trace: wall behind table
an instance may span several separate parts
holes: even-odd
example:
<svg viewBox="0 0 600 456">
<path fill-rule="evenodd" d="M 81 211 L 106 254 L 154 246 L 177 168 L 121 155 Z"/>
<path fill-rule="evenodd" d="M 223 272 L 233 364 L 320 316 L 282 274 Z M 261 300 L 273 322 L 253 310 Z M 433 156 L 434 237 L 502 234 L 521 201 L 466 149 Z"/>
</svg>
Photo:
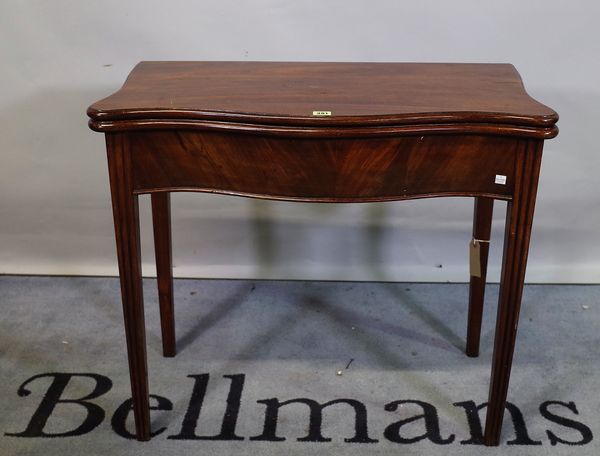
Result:
<svg viewBox="0 0 600 456">
<path fill-rule="evenodd" d="M 527 278 L 531 282 L 600 282 L 600 154 L 595 140 L 600 102 L 600 35 L 596 21 L 600 14 L 599 2 L 504 1 L 495 3 L 476 1 L 251 1 L 4 1 L 0 7 L 0 273 L 116 275 L 117 271 L 103 136 L 88 130 L 85 109 L 92 102 L 115 91 L 138 60 L 272 60 L 514 62 L 530 94 L 557 110 L 561 117 L 559 138 L 546 143 Z M 467 281 L 467 244 L 470 237 L 472 201 L 465 199 L 443 199 L 379 204 L 319 205 L 273 202 L 209 195 L 176 194 L 173 198 L 175 270 L 176 276 L 448 281 Z M 492 280 L 498 280 L 505 203 L 496 204 L 490 272 Z M 145 274 L 154 274 L 148 197 L 141 198 Z"/>
</svg>

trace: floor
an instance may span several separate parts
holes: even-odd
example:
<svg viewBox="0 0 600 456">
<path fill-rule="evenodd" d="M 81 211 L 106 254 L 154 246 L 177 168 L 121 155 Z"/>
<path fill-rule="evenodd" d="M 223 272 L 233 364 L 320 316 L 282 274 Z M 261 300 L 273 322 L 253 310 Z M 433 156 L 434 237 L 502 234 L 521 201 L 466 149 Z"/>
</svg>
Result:
<svg viewBox="0 0 600 456">
<path fill-rule="evenodd" d="M 600 286 L 528 285 L 525 290 L 509 396 L 500 448 L 481 447 L 480 434 L 485 410 L 478 419 L 477 406 L 486 402 L 498 286 L 488 286 L 480 358 L 469 358 L 463 355 L 468 291 L 466 284 L 439 284 L 213 280 L 176 280 L 177 358 L 162 358 L 155 280 L 145 280 L 147 338 L 154 439 L 144 444 L 131 439 L 132 419 L 128 404 L 129 388 L 118 279 L 107 278 L 0 276 L 0 455 L 124 454 L 214 455 L 323 454 L 486 455 L 599 454 L 600 422 Z"/>
</svg>

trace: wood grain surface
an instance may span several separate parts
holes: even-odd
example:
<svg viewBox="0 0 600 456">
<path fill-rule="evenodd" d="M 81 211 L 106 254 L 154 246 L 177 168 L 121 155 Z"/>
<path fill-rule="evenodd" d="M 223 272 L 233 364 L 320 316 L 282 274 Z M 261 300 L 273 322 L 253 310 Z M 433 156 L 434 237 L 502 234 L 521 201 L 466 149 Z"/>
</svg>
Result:
<svg viewBox="0 0 600 456">
<path fill-rule="evenodd" d="M 99 131 L 145 128 L 238 128 L 250 131 L 264 126 L 264 131 L 309 134 L 359 135 L 365 133 L 391 134 L 404 129 L 413 132 L 408 126 L 437 126 L 437 131 L 445 131 L 438 126 L 451 125 L 453 133 L 463 124 L 466 132 L 471 127 L 493 131 L 493 127 L 501 128 L 500 134 L 519 133 L 526 136 L 549 138 L 556 135 L 557 113 L 533 99 L 526 93 L 518 72 L 511 64 L 375 63 L 256 62 L 141 62 L 132 71 L 123 87 L 114 94 L 89 106 L 90 126 Z M 314 116 L 314 111 L 329 111 L 331 116 Z M 365 127 L 383 127 L 387 128 L 364 132 Z M 313 127 L 300 132 L 295 127 Z M 323 132 L 325 127 L 338 127 Z"/>
<path fill-rule="evenodd" d="M 492 136 L 433 136 L 366 139 L 300 139 L 278 138 L 215 132 L 165 131 L 129 132 L 132 149 L 134 192 L 143 193 L 161 191 L 201 191 L 276 199 L 321 202 L 358 202 L 396 200 L 432 196 L 483 196 L 510 199 L 513 188 L 516 150 L 528 141 Z M 506 184 L 495 183 L 495 175 L 506 175 Z"/>
</svg>

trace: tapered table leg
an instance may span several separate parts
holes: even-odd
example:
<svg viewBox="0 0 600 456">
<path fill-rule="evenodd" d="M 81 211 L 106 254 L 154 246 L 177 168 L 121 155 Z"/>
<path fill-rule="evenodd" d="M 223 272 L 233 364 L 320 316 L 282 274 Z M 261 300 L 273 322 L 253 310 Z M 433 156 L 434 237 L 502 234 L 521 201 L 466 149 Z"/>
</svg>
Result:
<svg viewBox="0 0 600 456">
<path fill-rule="evenodd" d="M 143 300 L 141 266 L 138 206 L 138 198 L 133 192 L 131 161 L 129 142 L 126 134 L 113 133 L 106 135 L 108 160 L 116 240 L 127 346 L 136 434 L 138 440 L 149 440 L 151 431 L 150 426 L 148 381 Z"/>
<path fill-rule="evenodd" d="M 506 401 L 518 322 L 533 217 L 542 151 L 542 142 L 529 141 L 519 155 L 516 166 L 514 196 L 513 200 L 508 203 L 501 279 L 490 387 L 484 439 L 487 446 L 499 445 L 503 417 Z"/>
<path fill-rule="evenodd" d="M 154 234 L 154 239 L 160 311 L 163 352 L 164 357 L 173 357 L 176 353 L 175 324 L 174 317 L 173 286 L 172 263 L 171 219 L 170 214 L 170 193 L 166 192 L 152 193 L 151 197 Z"/>
<path fill-rule="evenodd" d="M 483 310 L 484 298 L 491 231 L 493 208 L 493 199 L 476 197 L 474 207 L 473 242 L 479 242 L 480 277 L 470 275 L 469 302 L 466 350 L 467 356 L 473 357 L 477 357 L 479 353 L 480 338 Z"/>
</svg>

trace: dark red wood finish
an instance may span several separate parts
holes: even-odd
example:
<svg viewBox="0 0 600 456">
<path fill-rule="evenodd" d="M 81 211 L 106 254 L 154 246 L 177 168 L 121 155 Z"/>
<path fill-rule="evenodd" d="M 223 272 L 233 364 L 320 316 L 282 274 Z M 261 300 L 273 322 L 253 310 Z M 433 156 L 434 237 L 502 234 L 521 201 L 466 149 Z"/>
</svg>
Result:
<svg viewBox="0 0 600 456">
<path fill-rule="evenodd" d="M 159 298 L 163 352 L 164 357 L 173 357 L 176 353 L 176 344 L 174 315 L 172 261 L 171 223 L 170 196 L 169 192 L 161 192 L 151 194 L 155 253 L 157 274 L 157 282 Z"/>
<path fill-rule="evenodd" d="M 446 195 L 483 195 L 504 199 L 510 198 L 514 184 L 514 161 L 517 151 L 527 140 L 516 140 L 503 137 L 474 135 L 464 136 L 413 136 L 364 139 L 294 139 L 242 134 L 228 134 L 220 132 L 176 131 L 136 132 L 128 134 L 136 153 L 132 156 L 133 166 L 134 192 L 141 193 L 169 190 L 203 191 L 278 199 L 309 201 L 342 201 L 353 202 L 394 200 L 415 197 Z M 495 174 L 507 175 L 506 185 L 495 184 Z"/>
<path fill-rule="evenodd" d="M 480 338 L 485 290 L 487 270 L 491 233 L 493 209 L 493 199 L 477 197 L 475 197 L 473 231 L 473 239 L 479 243 L 480 265 L 481 265 L 479 277 L 471 275 L 470 279 L 469 296 L 469 304 L 467 334 L 466 354 L 471 357 L 477 357 L 479 353 Z"/>
<path fill-rule="evenodd" d="M 126 134 L 106 135 L 106 143 L 117 249 L 125 327 L 136 432 L 138 440 L 150 440 L 149 396 L 147 366 L 145 328 L 142 282 L 140 240 L 138 206 L 138 197 L 133 191 L 132 154 L 129 138 Z"/>
<path fill-rule="evenodd" d="M 151 437 L 150 427 L 137 208 L 137 195 L 151 192 L 164 355 L 175 355 L 175 340 L 169 192 L 196 191 L 295 201 L 330 202 L 386 201 L 439 196 L 475 196 L 474 238 L 489 239 L 494 198 L 508 201 L 508 208 L 499 303 L 485 439 L 486 445 L 498 445 L 514 347 L 543 142 L 557 134 L 557 113 L 527 96 L 517 71 L 511 65 L 477 64 L 400 64 L 200 62 L 143 62 L 136 67 L 122 89 L 88 108 L 91 129 L 106 132 L 112 196 L 137 438 L 143 441 Z M 466 353 L 472 357 L 478 354 L 488 251 L 487 243 L 481 245 L 482 278 L 471 278 Z M 331 110 L 331 117 L 311 116 L 311 112 Z M 506 176 L 506 184 L 496 183 L 496 175 Z"/>
<path fill-rule="evenodd" d="M 214 121 L 214 128 L 243 129 L 245 125 L 288 127 L 302 134 L 315 135 L 315 129 L 335 126 L 348 128 L 359 127 L 459 124 L 463 132 L 469 125 L 486 124 L 514 128 L 518 126 L 533 128 L 532 134 L 543 136 L 555 134 L 556 112 L 531 98 L 525 91 L 519 74 L 511 64 L 397 63 L 250 62 L 141 62 L 132 71 L 122 89 L 110 96 L 93 104 L 88 110 L 92 127 L 101 131 L 119 129 L 173 127 L 180 121 L 182 127 L 209 125 Z M 314 117 L 312 113 L 321 110 L 330 111 L 332 116 Z M 338 134 L 330 129 L 323 132 Z"/>
<path fill-rule="evenodd" d="M 542 154 L 543 142 L 531 142 L 527 147 L 520 150 L 516 162 L 516 174 L 514 196 L 507 206 L 504 247 L 494 349 L 488 406 L 485 430 L 485 444 L 492 446 L 499 445 L 503 417 L 515 344 L 529 246 Z"/>
</svg>

